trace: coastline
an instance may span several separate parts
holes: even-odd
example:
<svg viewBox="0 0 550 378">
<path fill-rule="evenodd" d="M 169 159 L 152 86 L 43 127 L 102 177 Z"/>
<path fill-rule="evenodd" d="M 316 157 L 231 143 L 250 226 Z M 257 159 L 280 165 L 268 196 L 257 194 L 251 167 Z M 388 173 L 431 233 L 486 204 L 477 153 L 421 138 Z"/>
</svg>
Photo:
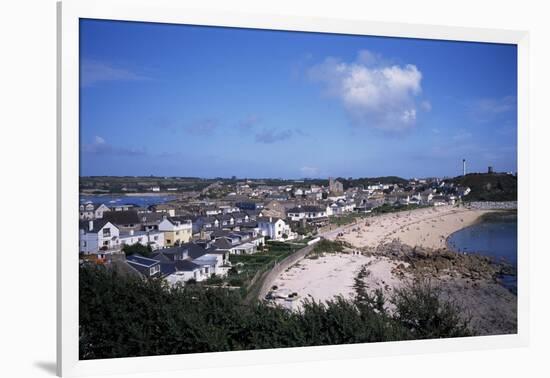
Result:
<svg viewBox="0 0 550 378">
<path fill-rule="evenodd" d="M 448 237 L 457 231 L 480 222 L 484 215 L 500 211 L 493 209 L 446 208 L 421 209 L 366 218 L 357 224 L 347 225 L 325 233 L 325 238 L 347 242 L 352 246 L 344 253 L 326 254 L 314 259 L 306 257 L 277 277 L 275 285 L 284 293 L 297 293 L 299 298 L 291 302 L 283 300 L 275 302 L 298 311 L 304 299 L 324 302 L 338 295 L 350 300 L 355 294 L 353 283 L 363 265 L 370 271 L 364 281 L 368 291 L 382 290 L 386 297 L 391 297 L 393 291 L 417 279 L 427 279 L 440 289 L 444 298 L 455 302 L 464 308 L 464 318 L 471 318 L 471 328 L 480 335 L 513 333 L 517 331 L 517 297 L 494 279 L 498 268 L 491 265 L 488 257 L 458 254 L 449 250 L 446 244 Z"/>
<path fill-rule="evenodd" d="M 176 197 L 178 195 L 170 192 L 149 192 L 137 193 L 139 192 L 131 193 L 84 193 L 80 192 L 78 196 L 83 197 L 89 196 L 92 197 L 107 197 L 109 196 L 114 197 L 118 196 L 123 197 L 153 197 L 172 196 Z"/>
<path fill-rule="evenodd" d="M 517 209 L 493 209 L 481 215 L 471 223 L 462 228 L 456 230 L 451 233 L 446 237 L 445 242 L 445 248 L 456 253 L 456 252 L 460 252 L 452 247 L 449 243 L 449 239 L 456 233 L 465 229 L 476 225 L 483 222 L 502 221 L 506 219 L 505 217 L 513 215 L 517 217 Z"/>
<path fill-rule="evenodd" d="M 488 209 L 471 209 L 463 207 L 447 206 L 432 207 L 379 215 L 365 218 L 360 222 L 329 231 L 321 235 L 328 239 L 344 241 L 360 249 L 374 248 L 380 244 L 397 239 L 408 245 L 432 248 L 446 248 L 445 243 L 448 236 L 457 231 L 473 224 L 483 215 L 498 210 Z"/>
</svg>

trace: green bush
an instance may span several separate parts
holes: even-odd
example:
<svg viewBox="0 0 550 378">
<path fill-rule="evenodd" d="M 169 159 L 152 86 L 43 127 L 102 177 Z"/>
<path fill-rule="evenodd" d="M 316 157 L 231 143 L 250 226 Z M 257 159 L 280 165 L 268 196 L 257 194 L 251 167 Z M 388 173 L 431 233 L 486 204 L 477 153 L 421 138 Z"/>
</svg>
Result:
<svg viewBox="0 0 550 378">
<path fill-rule="evenodd" d="M 111 358 L 254 349 L 374 342 L 439 337 L 470 336 L 466 323 L 459 319 L 457 308 L 439 299 L 437 291 L 425 286 L 401 289 L 394 299 L 396 310 L 391 315 L 383 308 L 384 298 L 363 293 L 365 297 L 350 301 L 340 297 L 325 303 L 306 301 L 301 312 L 294 312 L 260 302 L 245 304 L 239 291 L 219 288 L 207 288 L 197 285 L 170 288 L 161 280 L 145 280 L 120 275 L 101 266 L 80 267 L 79 283 L 80 359 Z"/>
<path fill-rule="evenodd" d="M 134 243 L 136 244 L 128 245 L 124 245 L 122 249 L 126 256 L 128 256 L 136 254 L 146 257 L 150 257 L 152 252 L 152 250 L 150 246 L 145 246 L 139 243 Z"/>
</svg>

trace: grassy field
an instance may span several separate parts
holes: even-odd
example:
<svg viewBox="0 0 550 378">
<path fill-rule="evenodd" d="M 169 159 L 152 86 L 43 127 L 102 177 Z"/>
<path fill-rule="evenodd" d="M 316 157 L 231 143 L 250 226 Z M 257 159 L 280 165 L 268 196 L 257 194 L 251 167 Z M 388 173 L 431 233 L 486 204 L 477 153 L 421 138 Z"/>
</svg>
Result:
<svg viewBox="0 0 550 378">
<path fill-rule="evenodd" d="M 348 214 L 337 216 L 333 216 L 329 217 L 329 221 L 331 225 L 342 226 L 354 223 L 366 217 L 366 214 L 354 213 L 350 213 Z"/>
<path fill-rule="evenodd" d="M 255 276 L 259 272 L 264 272 L 270 269 L 276 264 L 299 249 L 303 248 L 307 244 L 304 242 L 294 242 L 291 244 L 280 242 L 267 242 L 265 251 L 250 255 L 230 255 L 230 261 L 233 267 L 227 278 L 227 283 L 232 286 L 248 287 Z"/>
</svg>

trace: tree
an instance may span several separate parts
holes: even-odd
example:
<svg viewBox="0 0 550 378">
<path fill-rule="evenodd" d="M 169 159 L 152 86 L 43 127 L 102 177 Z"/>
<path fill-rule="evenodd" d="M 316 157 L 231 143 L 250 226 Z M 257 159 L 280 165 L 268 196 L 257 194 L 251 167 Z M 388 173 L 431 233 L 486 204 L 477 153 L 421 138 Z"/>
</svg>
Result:
<svg viewBox="0 0 550 378">
<path fill-rule="evenodd" d="M 128 245 L 124 245 L 122 249 L 126 256 L 135 255 L 133 254 L 138 254 L 145 257 L 150 257 L 152 253 L 152 249 L 150 245 L 145 246 L 139 243 L 134 243 L 136 244 Z"/>
<path fill-rule="evenodd" d="M 349 300 L 339 297 L 324 303 L 306 300 L 301 311 L 291 311 L 259 301 L 247 304 L 237 290 L 190 285 L 170 287 L 162 280 L 147 280 L 120 274 L 103 266 L 84 265 L 79 270 L 79 358 L 86 359 L 128 357 L 270 348 L 344 344 L 429 338 L 466 336 L 471 334 L 460 317 L 456 307 L 440 299 L 437 291 L 428 286 L 420 285 L 401 289 L 394 299 L 395 309 L 391 314 L 383 305 L 386 301 L 381 292 L 372 296 L 365 290 L 361 299 Z"/>
</svg>

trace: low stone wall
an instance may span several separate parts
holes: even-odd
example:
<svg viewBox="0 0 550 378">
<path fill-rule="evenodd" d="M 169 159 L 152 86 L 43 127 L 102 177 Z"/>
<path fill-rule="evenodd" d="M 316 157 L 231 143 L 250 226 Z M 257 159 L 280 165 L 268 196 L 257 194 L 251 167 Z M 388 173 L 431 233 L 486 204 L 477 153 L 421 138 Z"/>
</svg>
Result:
<svg viewBox="0 0 550 378">
<path fill-rule="evenodd" d="M 472 209 L 486 210 L 511 209 L 517 209 L 517 203 L 516 201 L 488 202 L 477 201 L 479 202 L 470 202 L 465 205 Z"/>
<path fill-rule="evenodd" d="M 263 300 L 273 285 L 274 282 L 280 274 L 303 258 L 309 253 L 311 252 L 315 245 L 316 244 L 311 244 L 297 251 L 293 254 L 289 256 L 282 260 L 273 267 L 270 271 L 266 272 L 264 276 L 259 280 L 262 282 L 258 292 L 257 297 L 259 300 Z"/>
</svg>

